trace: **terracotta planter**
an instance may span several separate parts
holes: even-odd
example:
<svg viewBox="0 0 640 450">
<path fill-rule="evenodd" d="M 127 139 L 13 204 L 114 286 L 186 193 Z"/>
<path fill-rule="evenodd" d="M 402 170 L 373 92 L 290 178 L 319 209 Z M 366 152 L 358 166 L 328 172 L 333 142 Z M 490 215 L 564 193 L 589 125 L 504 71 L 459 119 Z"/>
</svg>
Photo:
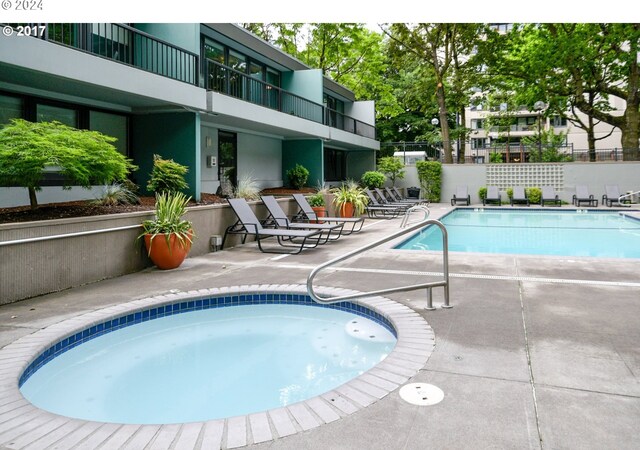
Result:
<svg viewBox="0 0 640 450">
<path fill-rule="evenodd" d="M 345 203 L 339 208 L 340 216 L 341 217 L 349 218 L 354 216 L 354 206 L 352 203 L 348 202 L 346 203 Z"/>
<path fill-rule="evenodd" d="M 160 269 L 165 270 L 177 268 L 181 265 L 189 252 L 192 244 L 187 239 L 183 242 L 176 238 L 175 234 L 170 235 L 169 240 L 169 245 L 167 245 L 165 234 L 157 234 L 151 246 L 151 235 L 147 234 L 144 237 L 145 244 L 150 258 L 155 265 Z"/>
<path fill-rule="evenodd" d="M 325 207 L 321 206 L 317 207 L 312 207 L 313 210 L 318 218 L 325 217 L 326 217 L 326 211 Z M 319 221 L 310 221 L 310 223 L 324 223 L 324 221 L 323 221 L 317 220 Z"/>
</svg>

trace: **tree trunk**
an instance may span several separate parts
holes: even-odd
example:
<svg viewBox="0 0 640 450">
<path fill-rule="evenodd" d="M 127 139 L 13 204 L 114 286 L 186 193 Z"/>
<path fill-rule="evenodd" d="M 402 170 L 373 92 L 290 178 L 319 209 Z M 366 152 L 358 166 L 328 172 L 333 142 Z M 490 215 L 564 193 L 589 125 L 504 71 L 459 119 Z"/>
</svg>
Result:
<svg viewBox="0 0 640 450">
<path fill-rule="evenodd" d="M 592 116 L 588 116 L 588 120 L 589 124 L 586 130 L 587 134 L 589 154 L 589 159 L 592 163 L 596 161 L 596 141 L 594 129 L 594 120 Z"/>
<path fill-rule="evenodd" d="M 625 112 L 626 127 L 621 128 L 621 142 L 623 150 L 623 161 L 635 161 L 639 160 L 639 135 L 640 113 L 637 108 L 630 107 L 628 106 Z"/>
<path fill-rule="evenodd" d="M 38 208 L 38 206 L 35 188 L 33 187 L 28 187 L 29 196 L 30 204 L 31 209 L 34 210 Z"/>
<path fill-rule="evenodd" d="M 458 150 L 458 162 L 463 164 L 465 161 L 465 155 L 466 137 L 463 139 L 458 133 L 458 143 L 459 141 Z M 466 116 L 465 109 L 461 108 L 459 115 L 459 122 L 456 126 L 466 127 Z M 466 136 L 466 133 L 465 134 L 462 136 Z"/>
<path fill-rule="evenodd" d="M 438 82 L 436 93 L 437 100 L 439 108 L 439 118 L 443 143 L 444 157 L 444 164 L 453 164 L 452 149 L 449 128 L 447 117 L 447 111 L 445 99 L 445 90 L 442 82 Z"/>
</svg>

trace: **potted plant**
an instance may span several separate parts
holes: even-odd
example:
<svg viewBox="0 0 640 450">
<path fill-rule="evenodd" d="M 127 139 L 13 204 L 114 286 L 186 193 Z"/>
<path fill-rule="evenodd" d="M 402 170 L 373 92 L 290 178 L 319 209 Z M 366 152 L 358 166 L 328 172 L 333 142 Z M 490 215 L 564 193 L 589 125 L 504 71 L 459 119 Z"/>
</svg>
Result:
<svg viewBox="0 0 640 450">
<path fill-rule="evenodd" d="M 183 262 L 190 250 L 194 234 L 191 222 L 182 218 L 186 211 L 186 207 L 190 200 L 182 192 L 164 192 L 156 195 L 155 219 L 145 220 L 142 224 L 144 232 L 139 235 L 138 239 L 143 238 L 150 258 L 157 267 L 163 270 L 176 268 Z"/>
<path fill-rule="evenodd" d="M 363 189 L 354 181 L 348 181 L 341 186 L 333 189 L 334 196 L 334 203 L 341 217 L 358 217 L 363 214 L 368 203 L 368 199 Z"/>
<path fill-rule="evenodd" d="M 317 218 L 326 217 L 326 210 L 325 206 L 326 206 L 324 198 L 324 194 L 320 192 L 312 195 L 306 198 L 309 204 L 315 213 Z M 321 221 L 311 221 L 311 223 L 324 223 Z"/>
</svg>

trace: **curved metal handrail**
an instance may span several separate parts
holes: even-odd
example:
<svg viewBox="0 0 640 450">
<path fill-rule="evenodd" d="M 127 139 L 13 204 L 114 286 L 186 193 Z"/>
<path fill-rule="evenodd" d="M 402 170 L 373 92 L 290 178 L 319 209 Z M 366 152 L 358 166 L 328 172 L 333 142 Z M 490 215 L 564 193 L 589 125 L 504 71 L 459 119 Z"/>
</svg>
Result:
<svg viewBox="0 0 640 450">
<path fill-rule="evenodd" d="M 311 271 L 307 279 L 307 290 L 310 297 L 315 301 L 322 304 L 336 303 L 345 300 L 368 297 L 376 295 L 407 291 L 425 288 L 427 289 L 427 309 L 433 310 L 431 288 L 441 286 L 444 288 L 444 301 L 443 308 L 449 308 L 453 307 L 449 303 L 449 283 L 448 260 L 448 236 L 446 228 L 440 221 L 433 219 L 426 219 L 409 227 L 347 253 L 332 259 L 318 266 Z M 321 270 L 360 254 L 370 249 L 397 238 L 427 225 L 435 225 L 439 227 L 442 233 L 443 243 L 443 279 L 439 281 L 397 287 L 332 297 L 320 297 L 315 293 L 313 285 L 313 280 Z"/>
<path fill-rule="evenodd" d="M 430 209 L 425 205 L 415 205 L 407 209 L 401 223 L 400 228 L 405 228 L 407 224 L 409 217 L 412 212 L 421 210 L 425 213 L 424 214 L 423 220 L 429 219 L 428 218 L 430 214 Z"/>
<path fill-rule="evenodd" d="M 622 203 L 622 199 L 626 198 L 627 197 L 631 198 L 632 196 L 640 194 L 640 191 L 636 191 L 634 192 L 630 192 L 626 194 L 622 195 L 620 195 L 617 202 L 618 202 L 618 204 L 622 206 L 631 207 L 631 205 L 627 205 Z"/>
</svg>

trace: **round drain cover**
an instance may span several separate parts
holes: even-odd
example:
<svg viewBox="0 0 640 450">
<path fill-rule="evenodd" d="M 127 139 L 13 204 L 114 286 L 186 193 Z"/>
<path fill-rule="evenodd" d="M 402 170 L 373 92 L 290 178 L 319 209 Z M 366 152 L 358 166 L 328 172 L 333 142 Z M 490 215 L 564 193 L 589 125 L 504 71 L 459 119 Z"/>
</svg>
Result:
<svg viewBox="0 0 640 450">
<path fill-rule="evenodd" d="M 436 386 L 425 383 L 412 383 L 404 386 L 399 390 L 399 394 L 402 399 L 411 404 L 422 406 L 429 406 L 434 405 L 442 401 L 444 397 L 444 392 Z"/>
</svg>

